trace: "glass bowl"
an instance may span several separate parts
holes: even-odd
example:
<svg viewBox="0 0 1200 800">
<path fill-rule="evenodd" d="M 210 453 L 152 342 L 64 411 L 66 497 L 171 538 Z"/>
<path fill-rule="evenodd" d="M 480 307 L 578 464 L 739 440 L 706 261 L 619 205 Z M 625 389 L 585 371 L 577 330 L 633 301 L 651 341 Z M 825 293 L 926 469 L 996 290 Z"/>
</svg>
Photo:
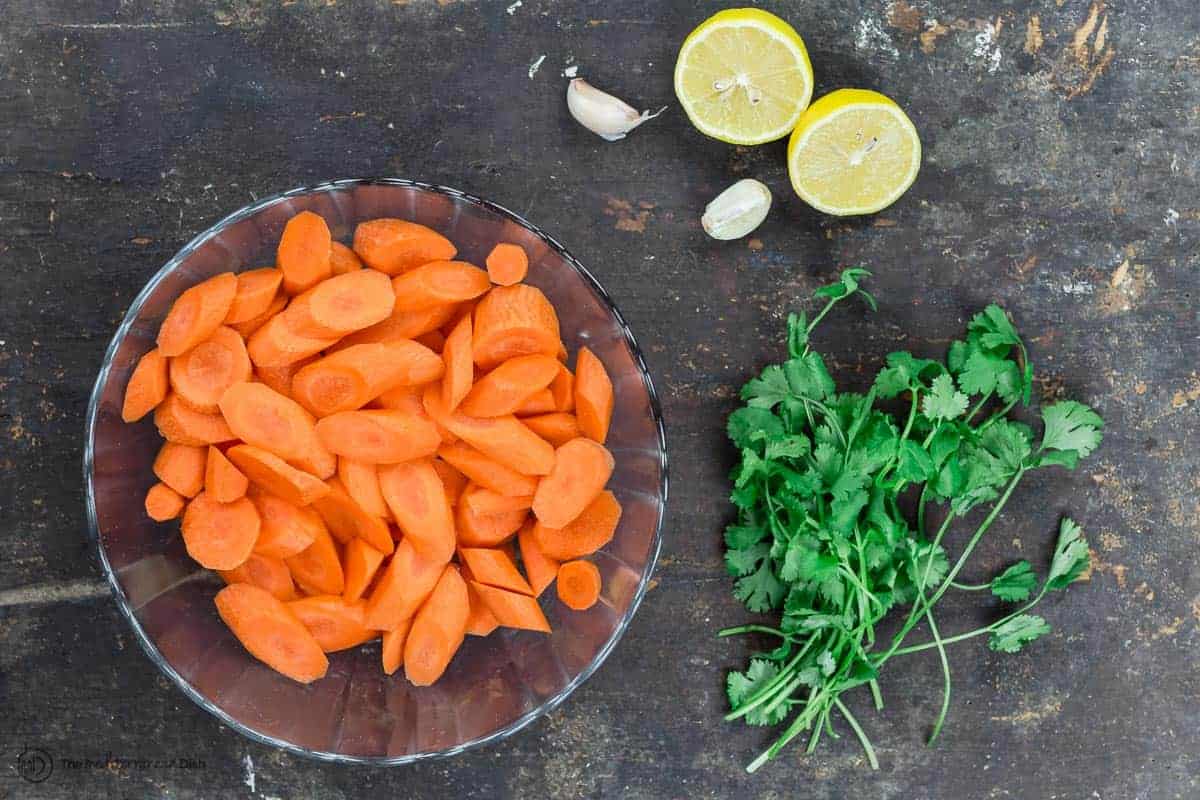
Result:
<svg viewBox="0 0 1200 800">
<path fill-rule="evenodd" d="M 84 462 L 89 528 L 120 608 L 150 659 L 197 704 L 252 739 L 317 759 L 395 765 L 454 753 L 508 737 L 558 705 L 602 664 L 632 620 L 657 560 L 667 489 L 667 463 L 662 415 L 647 369 L 629 328 L 599 282 L 554 239 L 507 209 L 452 189 L 398 179 L 338 181 L 283 193 L 238 210 L 189 242 L 139 293 L 107 350 L 88 408 Z M 128 426 L 120 418 L 124 387 L 137 359 L 153 346 L 158 327 L 172 301 L 185 289 L 214 274 L 271 264 L 283 225 L 294 214 L 307 208 L 325 217 L 336 239 L 348 242 L 358 221 L 393 216 L 436 228 L 457 244 L 461 258 L 479 264 L 498 240 L 519 243 L 530 256 L 529 282 L 543 290 L 559 310 L 564 340 L 571 352 L 585 344 L 601 358 L 612 378 L 616 400 L 608 445 L 617 461 L 610 486 L 625 509 L 612 542 L 593 557 L 603 576 L 602 600 L 585 612 L 569 611 L 550 590 L 541 599 L 554 631 L 550 635 L 502 628 L 487 638 L 468 637 L 441 680 L 431 687 L 415 688 L 399 673 L 390 677 L 381 672 L 379 642 L 331 655 L 328 676 L 309 685 L 296 684 L 251 658 L 218 618 L 212 599 L 222 581 L 187 557 L 177 523 L 155 524 L 143 511 L 142 497 L 154 480 L 151 463 L 161 441 L 150 417 Z"/>
</svg>

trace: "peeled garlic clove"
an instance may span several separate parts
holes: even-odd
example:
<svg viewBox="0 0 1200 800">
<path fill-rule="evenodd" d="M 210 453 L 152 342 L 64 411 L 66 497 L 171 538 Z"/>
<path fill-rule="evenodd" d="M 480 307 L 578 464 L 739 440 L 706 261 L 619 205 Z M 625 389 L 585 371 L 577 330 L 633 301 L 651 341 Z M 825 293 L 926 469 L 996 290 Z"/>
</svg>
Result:
<svg viewBox="0 0 1200 800">
<path fill-rule="evenodd" d="M 625 102 L 594 87 L 581 78 L 570 80 L 567 91 L 567 102 L 570 113 L 579 123 L 608 141 L 614 141 L 624 138 L 627 133 L 644 122 L 661 114 L 666 107 L 652 114 L 648 111 L 640 113 Z"/>
<path fill-rule="evenodd" d="M 701 222 L 703 228 L 710 237 L 720 240 L 731 240 L 740 238 L 752 232 L 765 220 L 772 202 L 772 196 L 769 189 L 758 180 L 747 178 L 735 183 L 722 192 L 706 206 Z"/>
</svg>

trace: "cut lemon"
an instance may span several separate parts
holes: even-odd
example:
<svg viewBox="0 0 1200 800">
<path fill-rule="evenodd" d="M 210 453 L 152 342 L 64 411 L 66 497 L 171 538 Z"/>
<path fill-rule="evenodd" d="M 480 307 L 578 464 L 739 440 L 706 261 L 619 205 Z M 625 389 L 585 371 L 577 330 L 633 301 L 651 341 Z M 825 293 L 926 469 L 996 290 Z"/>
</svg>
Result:
<svg viewBox="0 0 1200 800">
<path fill-rule="evenodd" d="M 803 40 L 789 24 L 772 14 L 752 7 L 721 11 L 698 26 L 683 42 L 673 75 L 676 95 L 695 127 L 708 136 L 733 144 L 752 145 L 781 139 L 793 129 L 811 98 L 813 83 L 812 67 Z"/>
<path fill-rule="evenodd" d="M 790 138 L 787 151 L 789 175 L 795 191 L 805 202 L 825 213 L 841 216 L 874 213 L 892 204 L 909 188 L 917 176 L 921 159 L 921 142 L 913 123 L 894 101 L 876 92 L 858 89 L 841 89 L 826 95 L 815 102 L 804 112 Z"/>
</svg>

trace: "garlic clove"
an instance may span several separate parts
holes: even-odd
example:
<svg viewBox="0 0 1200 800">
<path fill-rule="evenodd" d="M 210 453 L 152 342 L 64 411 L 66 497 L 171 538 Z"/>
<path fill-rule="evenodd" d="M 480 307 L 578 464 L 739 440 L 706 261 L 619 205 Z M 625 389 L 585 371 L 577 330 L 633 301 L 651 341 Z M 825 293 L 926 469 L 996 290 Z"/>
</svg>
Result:
<svg viewBox="0 0 1200 800">
<path fill-rule="evenodd" d="M 570 81 L 567 91 L 567 104 L 571 115 L 582 125 L 608 141 L 616 141 L 625 137 L 627 133 L 646 121 L 655 117 L 665 111 L 666 106 L 653 113 L 646 111 L 641 113 L 623 101 L 592 86 L 580 77 Z"/>
<path fill-rule="evenodd" d="M 766 219 L 772 202 L 771 192 L 763 183 L 755 179 L 747 178 L 738 181 L 723 191 L 707 205 L 701 220 L 702 227 L 710 237 L 720 240 L 731 240 L 740 238 L 752 232 Z"/>
</svg>

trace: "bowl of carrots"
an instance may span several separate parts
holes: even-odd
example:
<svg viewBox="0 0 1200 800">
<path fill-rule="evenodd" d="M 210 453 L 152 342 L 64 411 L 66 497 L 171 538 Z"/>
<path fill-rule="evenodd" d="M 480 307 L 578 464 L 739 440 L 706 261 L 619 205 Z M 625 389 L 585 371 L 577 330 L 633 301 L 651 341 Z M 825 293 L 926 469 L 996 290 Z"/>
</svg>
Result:
<svg viewBox="0 0 1200 800">
<path fill-rule="evenodd" d="M 667 460 L 661 410 L 635 338 L 597 279 L 556 240 L 506 209 L 453 189 L 399 179 L 337 181 L 276 195 L 237 211 L 195 238 L 154 276 L 134 301 L 110 345 L 89 404 L 84 464 L 89 526 L 117 602 L 150 659 L 193 700 L 245 736 L 327 761 L 396 764 L 448 754 L 507 737 L 559 704 L 600 666 L 630 624 L 655 566 L 667 493 Z"/>
</svg>

